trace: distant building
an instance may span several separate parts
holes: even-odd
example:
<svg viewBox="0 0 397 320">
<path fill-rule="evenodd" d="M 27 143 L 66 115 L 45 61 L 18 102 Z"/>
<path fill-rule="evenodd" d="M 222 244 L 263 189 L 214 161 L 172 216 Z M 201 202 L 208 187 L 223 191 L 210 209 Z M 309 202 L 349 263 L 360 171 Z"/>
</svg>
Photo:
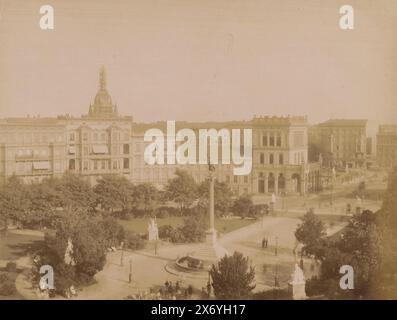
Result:
<svg viewBox="0 0 397 320">
<path fill-rule="evenodd" d="M 233 164 L 229 165 L 220 164 L 215 166 L 217 179 L 227 183 L 236 194 L 250 193 L 261 194 L 302 193 L 319 191 L 321 183 L 320 170 L 318 163 L 309 163 L 307 151 L 307 117 L 256 117 L 249 121 L 211 122 L 196 123 L 190 122 L 176 122 L 177 129 L 188 128 L 195 130 L 213 128 L 218 130 L 224 128 L 228 129 L 247 128 L 253 129 L 253 161 L 251 174 L 246 176 L 233 175 Z M 145 148 L 149 143 L 143 140 L 144 132 L 151 128 L 158 128 L 165 132 L 166 122 L 145 124 L 134 124 L 133 135 L 133 151 L 134 159 L 133 163 L 132 182 L 150 182 L 160 186 L 166 182 L 173 174 L 176 168 L 187 170 L 198 183 L 208 178 L 208 165 L 149 165 L 145 163 L 143 155 Z"/>
<path fill-rule="evenodd" d="M 389 168 L 397 165 L 397 124 L 393 125 L 383 125 L 379 126 L 377 137 L 377 149 L 376 154 L 378 165 L 385 168 Z"/>
<path fill-rule="evenodd" d="M 145 124 L 135 123 L 131 116 L 120 116 L 106 88 L 106 73 L 102 67 L 99 77 L 99 88 L 93 103 L 89 107 L 88 114 L 78 118 L 67 115 L 54 118 L 42 118 L 36 117 L 0 119 L 0 181 L 4 181 L 8 176 L 15 175 L 27 181 L 39 181 L 44 178 L 61 176 L 64 172 L 69 171 L 82 175 L 93 184 L 104 175 L 113 174 L 123 175 L 135 183 L 149 182 L 159 187 L 163 186 L 174 174 L 177 168 L 188 170 L 198 183 L 208 178 L 208 165 L 147 165 L 144 160 L 144 150 L 148 143 L 143 139 L 146 130 L 153 128 L 165 129 L 165 122 L 149 123 Z M 217 180 L 226 182 L 236 194 L 251 193 L 262 194 L 301 193 L 318 191 L 321 184 L 320 169 L 318 163 L 309 163 L 308 156 L 307 117 L 255 117 L 249 121 L 209 122 L 198 123 L 186 122 L 176 122 L 177 129 L 188 128 L 195 130 L 212 128 L 216 129 L 251 128 L 253 133 L 253 161 L 251 174 L 244 176 L 233 175 L 233 164 L 227 165 L 222 164 L 216 165 Z"/>
<path fill-rule="evenodd" d="M 78 173 L 85 177 L 93 184 L 98 177 L 108 174 L 121 174 L 130 177 L 132 156 L 130 148 L 132 137 L 132 117 L 119 117 L 117 111 L 117 107 L 112 104 L 111 98 L 106 89 L 106 77 L 105 70 L 101 69 L 100 73 L 99 90 L 94 100 L 94 104 L 89 107 L 89 114 L 77 119 L 68 115 L 51 118 L 30 117 L 26 118 L 10 118 L 0 120 L 0 181 L 14 174 L 27 181 L 38 181 L 46 177 L 56 177 L 62 175 L 66 170 Z"/>
<path fill-rule="evenodd" d="M 343 167 L 356 168 L 365 166 L 366 144 L 366 128 L 367 120 L 355 119 L 332 119 L 309 128 L 309 151 L 311 159 L 318 157 L 321 154 L 323 165 L 330 167 Z"/>
<path fill-rule="evenodd" d="M 367 137 L 366 140 L 366 155 L 371 156 L 369 155 L 373 155 L 373 149 L 372 144 L 373 146 L 373 141 L 372 137 Z"/>
</svg>

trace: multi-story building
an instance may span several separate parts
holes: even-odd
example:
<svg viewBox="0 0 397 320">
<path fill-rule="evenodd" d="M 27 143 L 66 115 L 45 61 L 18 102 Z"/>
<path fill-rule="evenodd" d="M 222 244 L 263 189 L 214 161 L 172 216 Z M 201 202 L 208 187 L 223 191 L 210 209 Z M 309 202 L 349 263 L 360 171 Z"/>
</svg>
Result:
<svg viewBox="0 0 397 320">
<path fill-rule="evenodd" d="M 177 130 L 185 128 L 193 129 L 196 133 L 199 129 L 214 129 L 218 130 L 225 129 L 252 129 L 253 140 L 252 159 L 252 169 L 250 174 L 239 176 L 233 174 L 233 164 L 217 164 L 215 173 L 218 180 L 228 183 L 233 191 L 237 194 L 248 193 L 264 194 L 273 193 L 301 193 L 318 191 L 320 187 L 320 169 L 318 163 L 308 163 L 307 117 L 287 117 L 256 117 L 250 121 L 213 122 L 201 123 L 177 122 Z M 157 128 L 165 132 L 166 128 L 166 122 L 159 122 L 150 124 L 134 124 L 133 137 L 133 152 L 134 156 L 132 180 L 136 182 L 144 182 L 149 181 L 160 186 L 166 182 L 172 176 L 177 167 L 189 171 L 196 181 L 204 181 L 208 176 L 208 165 L 189 165 L 168 164 L 160 165 L 149 165 L 145 163 L 143 155 L 145 148 L 151 142 L 144 142 L 144 134 L 148 129 Z"/>
<path fill-rule="evenodd" d="M 117 111 L 117 107 L 112 104 L 111 98 L 106 89 L 106 76 L 103 68 L 100 73 L 100 87 L 93 104 L 89 108 L 89 114 L 78 118 L 72 117 L 68 115 L 55 118 L 11 118 L 0 120 L 0 179 L 4 181 L 6 177 L 14 174 L 25 180 L 39 180 L 45 177 L 59 176 L 68 170 L 80 173 L 93 183 L 97 177 L 108 174 L 123 174 L 129 177 L 131 172 L 132 153 L 130 149 L 132 138 L 132 117 L 119 117 Z"/>
<path fill-rule="evenodd" d="M 377 144 L 376 153 L 377 161 L 380 166 L 386 168 L 390 168 L 397 165 L 397 125 L 381 125 L 378 130 L 377 137 L 376 146 Z"/>
<path fill-rule="evenodd" d="M 144 160 L 144 151 L 149 142 L 144 142 L 144 134 L 148 129 L 157 128 L 166 131 L 166 122 L 142 124 L 133 122 L 132 117 L 118 115 L 117 106 L 113 104 L 110 96 L 106 89 L 106 75 L 103 68 L 100 73 L 99 89 L 87 115 L 80 117 L 74 117 L 67 115 L 54 118 L 11 118 L 0 120 L 0 180 L 4 181 L 8 176 L 15 175 L 27 181 L 36 181 L 46 177 L 54 177 L 62 175 L 66 171 L 72 171 L 85 177 L 92 183 L 104 175 L 113 174 L 123 175 L 135 183 L 149 182 L 161 187 L 173 176 L 177 168 L 188 170 L 197 182 L 204 181 L 208 176 L 208 165 L 196 164 L 191 165 L 163 164 L 148 165 Z M 317 191 L 320 185 L 320 173 L 318 163 L 308 163 L 308 137 L 306 117 L 256 117 L 249 121 L 209 122 L 204 123 L 176 122 L 176 129 L 188 128 L 196 132 L 201 129 L 252 129 L 253 144 L 252 155 L 252 169 L 250 174 L 241 176 L 233 175 L 234 164 L 221 164 L 215 166 L 217 180 L 227 182 L 236 194 L 249 193 L 267 194 L 272 193 L 301 193 Z"/>
<path fill-rule="evenodd" d="M 366 153 L 366 128 L 367 120 L 357 119 L 332 119 L 310 128 L 309 139 L 311 147 L 311 158 L 320 157 L 322 164 L 329 167 L 346 167 L 353 168 L 362 167 L 365 165 Z"/>
</svg>

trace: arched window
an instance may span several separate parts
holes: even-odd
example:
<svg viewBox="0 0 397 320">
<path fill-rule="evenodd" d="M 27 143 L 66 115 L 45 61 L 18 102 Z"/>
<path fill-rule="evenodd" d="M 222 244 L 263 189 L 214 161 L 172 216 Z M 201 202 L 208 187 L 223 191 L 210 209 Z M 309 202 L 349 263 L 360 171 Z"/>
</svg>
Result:
<svg viewBox="0 0 397 320">
<path fill-rule="evenodd" d="M 69 162 L 69 170 L 75 170 L 75 159 L 70 159 Z"/>
<path fill-rule="evenodd" d="M 277 146 L 281 146 L 281 134 L 277 134 L 277 138 L 276 143 Z"/>
<path fill-rule="evenodd" d="M 265 159 L 264 161 L 264 155 L 262 152 L 260 155 L 260 164 L 264 164 Z"/>
<path fill-rule="evenodd" d="M 271 132 L 270 137 L 269 141 L 270 139 L 269 144 L 271 146 L 275 146 L 275 140 L 274 133 L 272 133 Z"/>
<path fill-rule="evenodd" d="M 268 144 L 267 133 L 265 133 L 262 137 L 262 144 L 263 146 L 267 146 Z"/>
</svg>

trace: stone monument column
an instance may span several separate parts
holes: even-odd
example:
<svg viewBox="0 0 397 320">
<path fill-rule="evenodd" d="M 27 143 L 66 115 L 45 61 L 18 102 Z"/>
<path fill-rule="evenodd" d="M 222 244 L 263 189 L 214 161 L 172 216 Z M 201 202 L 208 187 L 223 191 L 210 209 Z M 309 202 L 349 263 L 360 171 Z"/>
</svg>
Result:
<svg viewBox="0 0 397 320">
<path fill-rule="evenodd" d="M 215 224 L 214 219 L 215 221 L 214 206 L 215 201 L 214 198 L 214 190 L 215 178 L 213 174 L 213 172 L 215 168 L 212 166 L 210 166 L 209 171 L 209 205 L 208 209 L 209 217 L 209 228 L 206 233 L 206 240 L 207 242 L 212 244 L 216 242 L 216 233 Z"/>
</svg>

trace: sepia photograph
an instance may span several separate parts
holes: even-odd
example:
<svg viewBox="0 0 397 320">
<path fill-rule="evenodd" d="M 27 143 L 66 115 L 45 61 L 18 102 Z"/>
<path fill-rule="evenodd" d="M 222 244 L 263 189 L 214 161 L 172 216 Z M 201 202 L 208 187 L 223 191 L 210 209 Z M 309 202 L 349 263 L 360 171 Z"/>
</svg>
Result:
<svg viewBox="0 0 397 320">
<path fill-rule="evenodd" d="M 152 300 L 148 314 L 187 317 L 189 313 L 213 315 L 246 315 L 246 301 L 260 300 L 397 300 L 397 0 L 0 0 L 0 300 L 68 300 Z M 203 301 L 193 309 L 186 308 L 188 301 Z"/>
</svg>

